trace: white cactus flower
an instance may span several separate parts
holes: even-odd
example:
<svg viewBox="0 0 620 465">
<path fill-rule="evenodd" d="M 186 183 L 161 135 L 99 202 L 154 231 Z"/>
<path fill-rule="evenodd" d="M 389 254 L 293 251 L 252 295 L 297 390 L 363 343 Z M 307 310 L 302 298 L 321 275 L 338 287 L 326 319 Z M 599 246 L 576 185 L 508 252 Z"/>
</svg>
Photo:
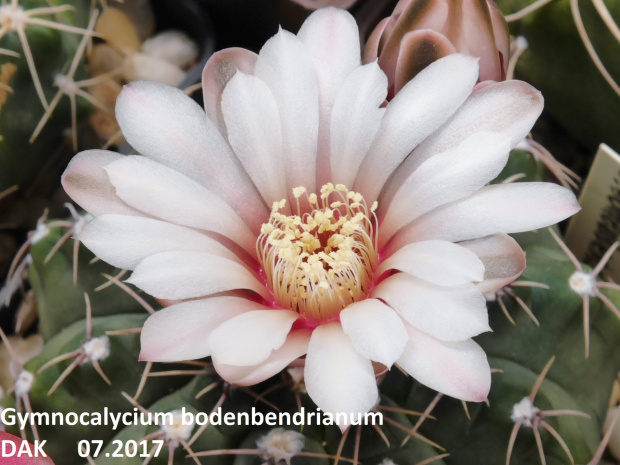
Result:
<svg viewBox="0 0 620 465">
<path fill-rule="evenodd" d="M 504 168 L 510 150 L 526 136 L 542 109 L 541 93 L 519 81 L 495 83 L 472 93 L 478 74 L 477 59 L 457 54 L 440 59 L 421 72 L 384 107 L 388 80 L 376 63 L 361 65 L 359 37 L 354 19 L 344 10 L 329 8 L 312 13 L 296 36 L 281 29 L 257 54 L 234 48 L 217 53 L 204 70 L 205 112 L 182 91 L 152 82 L 137 82 L 124 87 L 115 110 L 124 135 L 141 156 L 127 156 L 100 150 L 82 152 L 73 159 L 63 177 L 65 190 L 94 217 L 78 238 L 104 261 L 133 272 L 129 281 L 168 306 L 148 318 L 142 332 L 142 361 L 176 361 L 211 356 L 217 372 L 230 383 L 247 386 L 265 380 L 305 355 L 304 379 L 308 394 L 324 412 L 356 413 L 369 411 L 379 399 L 375 375 L 396 363 L 423 384 L 451 396 L 468 401 L 484 401 L 492 382 L 486 354 L 471 338 L 489 329 L 484 294 L 512 282 L 523 270 L 523 251 L 507 234 L 552 225 L 580 209 L 571 191 L 550 183 L 487 184 Z"/>
</svg>

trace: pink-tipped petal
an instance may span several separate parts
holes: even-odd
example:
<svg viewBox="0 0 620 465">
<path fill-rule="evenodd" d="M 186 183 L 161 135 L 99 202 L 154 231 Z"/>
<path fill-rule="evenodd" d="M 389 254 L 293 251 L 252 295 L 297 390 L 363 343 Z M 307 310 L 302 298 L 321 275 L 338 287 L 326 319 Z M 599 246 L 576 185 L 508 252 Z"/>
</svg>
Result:
<svg viewBox="0 0 620 465">
<path fill-rule="evenodd" d="M 117 100 L 116 115 L 119 124 L 129 143 L 141 154 L 179 172 L 203 185 L 226 201 L 252 228 L 258 229 L 268 214 L 267 209 L 245 172 L 241 168 L 226 141 L 212 121 L 207 118 L 202 108 L 181 90 L 150 81 L 137 81 L 126 85 Z"/>
<path fill-rule="evenodd" d="M 382 263 L 376 272 L 377 277 L 389 270 L 399 270 L 418 278 L 437 285 L 446 286 L 454 286 L 483 280 L 485 270 L 483 264 L 475 253 L 459 245 L 450 242 L 438 240 L 430 240 L 405 245 Z"/>
<path fill-rule="evenodd" d="M 468 196 L 472 194 L 495 178 L 501 171 L 507 162 L 510 149 L 507 135 L 495 133 L 475 133 L 457 146 L 430 158 L 415 170 L 403 183 L 390 200 L 385 195 L 381 202 L 382 212 L 386 212 L 381 222 L 381 245 L 385 244 L 392 236 L 397 231 L 408 223 L 431 210 L 440 206 Z"/>
<path fill-rule="evenodd" d="M 353 414 L 368 412 L 378 402 L 378 390 L 373 368 L 371 361 L 358 353 L 338 322 L 331 322 L 317 327 L 312 334 L 305 363 L 304 379 L 307 391 L 312 400 L 324 411 L 334 414 L 338 413 Z M 347 425 L 347 421 L 342 421 L 337 422 L 342 431 Z"/>
<path fill-rule="evenodd" d="M 109 213 L 116 213 L 126 215 L 141 215 L 141 213 L 123 202 L 116 194 L 115 188 L 111 183 L 104 169 L 105 166 L 117 160 L 124 158 L 124 156 L 113 152 L 101 150 L 89 150 L 78 153 L 70 162 L 62 176 L 61 182 L 66 192 L 75 202 L 92 215 L 97 216 Z"/>
<path fill-rule="evenodd" d="M 149 317 L 144 324 L 141 334 L 141 347 L 140 360 L 163 362 L 199 359 L 211 355 L 207 339 L 213 330 L 226 321 L 245 312 L 264 310 L 268 308 L 249 300 L 237 297 L 222 296 L 179 303 L 160 310 Z"/>
<path fill-rule="evenodd" d="M 304 43 L 290 32 L 280 30 L 275 36 L 268 40 L 261 50 L 255 68 L 255 75 L 264 81 L 268 86 L 276 100 L 280 112 L 283 137 L 283 146 L 286 157 L 287 187 L 288 191 L 298 186 L 305 186 L 309 192 L 315 192 L 317 150 L 319 126 L 319 94 L 317 77 L 314 62 L 310 52 Z"/>
<path fill-rule="evenodd" d="M 400 314 L 411 325 L 424 332 L 444 341 L 460 341 L 490 330 L 488 323 L 488 316 L 485 298 L 474 284 L 469 284 L 453 287 L 437 286 L 414 278 L 404 273 L 399 273 L 388 278 L 379 284 L 373 291 L 372 296 L 383 300 Z"/>
<path fill-rule="evenodd" d="M 282 145 L 282 133 L 278 106 L 267 85 L 257 77 L 239 72 L 229 81 L 221 97 L 221 108 L 228 132 L 228 139 L 239 160 L 261 194 L 267 205 L 287 197 L 285 165 L 285 156 Z"/>
<path fill-rule="evenodd" d="M 258 55 L 248 50 L 241 48 L 228 48 L 214 53 L 209 59 L 203 71 L 202 79 L 204 106 L 207 115 L 211 120 L 217 124 L 219 129 L 222 134 L 226 134 L 226 128 L 221 109 L 221 102 L 222 94 L 229 80 L 239 71 L 248 74 L 253 74 L 255 65 Z"/>
<path fill-rule="evenodd" d="M 245 267 L 234 261 L 208 253 L 196 252 L 174 251 L 176 252 L 163 252 L 146 258 L 138 264 L 128 281 L 157 298 L 174 300 L 201 297 L 237 289 L 247 289 L 256 292 L 268 301 L 271 297 L 265 288 Z"/>
<path fill-rule="evenodd" d="M 459 245 L 470 250 L 476 254 L 484 264 L 485 268 L 484 282 L 477 284 L 478 289 L 483 293 L 493 292 L 517 279 L 525 269 L 526 265 L 525 254 L 517 242 L 512 238 L 506 234 L 497 234 L 473 240 L 461 242 Z"/>
<path fill-rule="evenodd" d="M 285 342 L 279 349 L 272 351 L 269 357 L 261 363 L 253 366 L 246 367 L 218 364 L 216 360 L 213 361 L 215 369 L 222 378 L 231 384 L 240 385 L 253 385 L 261 382 L 273 376 L 281 371 L 298 358 L 306 354 L 311 335 L 311 330 L 297 330 L 289 333 Z"/>
<path fill-rule="evenodd" d="M 79 235 L 78 239 L 98 257 L 118 268 L 133 270 L 144 258 L 158 253 L 170 251 L 193 251 L 210 253 L 238 261 L 236 255 L 221 243 L 210 237 L 191 229 L 155 219 L 114 214 L 106 214 L 92 220 Z"/>
<path fill-rule="evenodd" d="M 385 110 L 380 107 L 386 96 L 387 90 L 387 78 L 375 62 L 357 68 L 348 76 L 336 95 L 331 121 L 331 142 L 330 147 L 332 182 L 352 186 L 362 160 L 372 143 L 379 129 Z"/>
<path fill-rule="evenodd" d="M 389 368 L 401 356 L 408 339 L 406 330 L 401 320 L 395 312 L 380 301 L 375 299 L 366 299 L 349 305 L 340 312 L 340 319 L 342 328 L 359 354 L 368 359 L 381 363 Z"/>
<path fill-rule="evenodd" d="M 461 105 L 469 95 L 477 79 L 478 68 L 477 59 L 466 55 L 454 54 L 434 62 L 422 71 L 399 92 L 389 104 L 376 138 L 360 167 L 354 190 L 359 191 L 370 202 L 377 198 L 386 180 L 414 148 L 444 123 Z"/>
<path fill-rule="evenodd" d="M 421 383 L 439 392 L 465 401 L 482 402 L 487 398 L 491 382 L 491 373 L 487 358 L 483 350 L 472 339 L 455 342 L 446 342 L 438 340 L 410 326 L 408 328 L 410 339 L 403 355 L 398 361 L 399 366 Z"/>
<path fill-rule="evenodd" d="M 211 352 L 212 359 L 219 364 L 238 366 L 251 366 L 264 362 L 273 351 L 282 347 L 293 324 L 301 316 L 292 310 L 282 310 L 266 309 L 241 314 L 226 321 L 212 331 L 206 339 Z"/>
<path fill-rule="evenodd" d="M 254 253 L 256 237 L 245 223 L 226 202 L 204 186 L 184 175 L 159 163 L 142 156 L 127 156 L 108 165 L 105 169 L 120 198 L 133 207 L 147 214 L 184 226 L 216 232 L 234 241 L 250 253 Z"/>
<path fill-rule="evenodd" d="M 329 173 L 330 165 L 330 125 L 332 110 L 337 93 L 347 76 L 361 64 L 360 55 L 360 39 L 357 25 L 353 17 L 345 11 L 334 8 L 323 8 L 313 13 L 303 24 L 297 36 L 306 45 L 314 62 L 317 77 L 319 94 L 319 129 L 317 153 L 317 164 L 318 186 L 333 180 Z"/>
<path fill-rule="evenodd" d="M 453 242 L 474 239 L 501 232 L 508 233 L 517 233 L 552 225 L 576 213 L 581 209 L 574 194 L 569 189 L 550 183 L 520 183 L 486 186 L 471 196 L 436 209 L 419 218 L 399 232 L 388 246 L 388 250 L 396 250 L 409 242 L 433 239 L 439 239 Z"/>
</svg>

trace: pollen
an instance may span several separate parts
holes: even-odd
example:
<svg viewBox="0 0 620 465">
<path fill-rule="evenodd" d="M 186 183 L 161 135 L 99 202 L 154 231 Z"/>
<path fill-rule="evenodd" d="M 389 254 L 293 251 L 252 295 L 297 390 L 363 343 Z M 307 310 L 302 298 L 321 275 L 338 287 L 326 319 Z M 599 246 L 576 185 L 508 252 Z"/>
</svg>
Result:
<svg viewBox="0 0 620 465">
<path fill-rule="evenodd" d="M 310 322 L 320 323 L 337 319 L 340 311 L 346 306 L 367 296 L 378 261 L 376 250 L 378 237 L 377 222 L 373 208 L 369 209 L 361 194 L 348 190 L 345 186 L 328 183 L 321 187 L 319 194 L 310 193 L 302 186 L 293 189 L 293 195 L 297 200 L 297 214 L 289 216 L 280 213 L 280 202 L 274 202 L 269 222 L 262 225 L 257 244 L 257 253 L 267 279 L 278 305 L 297 312 Z M 302 195 L 307 202 L 299 202 Z M 302 204 L 307 206 L 304 210 Z"/>
</svg>

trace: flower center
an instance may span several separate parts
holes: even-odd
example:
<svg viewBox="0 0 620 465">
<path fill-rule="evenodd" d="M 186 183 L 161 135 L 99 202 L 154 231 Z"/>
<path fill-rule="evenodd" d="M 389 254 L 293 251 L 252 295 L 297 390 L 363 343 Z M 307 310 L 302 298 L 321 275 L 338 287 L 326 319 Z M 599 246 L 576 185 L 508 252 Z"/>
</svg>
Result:
<svg viewBox="0 0 620 465">
<path fill-rule="evenodd" d="M 304 187 L 296 187 L 292 192 L 297 202 L 297 215 L 286 216 L 278 211 L 285 206 L 285 200 L 274 203 L 268 224 L 263 224 L 257 243 L 257 254 L 279 307 L 292 309 L 314 324 L 337 319 L 340 310 L 350 304 L 366 297 L 371 286 L 373 274 L 378 262 L 377 252 L 376 202 L 369 209 L 361 194 L 348 190 L 345 186 L 328 183 L 321 188 L 319 198 L 315 193 L 308 194 Z M 309 211 L 302 211 L 299 200 L 303 195 L 307 201 Z"/>
</svg>

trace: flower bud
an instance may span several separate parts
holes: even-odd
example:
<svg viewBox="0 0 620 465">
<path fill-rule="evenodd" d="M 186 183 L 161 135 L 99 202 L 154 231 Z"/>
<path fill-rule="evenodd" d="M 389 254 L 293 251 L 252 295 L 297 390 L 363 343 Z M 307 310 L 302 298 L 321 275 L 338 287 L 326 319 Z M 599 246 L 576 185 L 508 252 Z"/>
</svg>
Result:
<svg viewBox="0 0 620 465">
<path fill-rule="evenodd" d="M 368 63 L 377 59 L 380 66 L 387 75 L 389 82 L 388 100 L 392 98 L 403 86 L 429 64 L 449 54 L 460 53 L 472 55 L 480 58 L 480 70 L 479 81 L 500 81 L 505 79 L 509 55 L 509 37 L 506 23 L 501 12 L 492 0 L 400 0 L 391 16 L 382 20 L 377 26 L 369 38 L 364 53 L 364 62 Z"/>
</svg>

